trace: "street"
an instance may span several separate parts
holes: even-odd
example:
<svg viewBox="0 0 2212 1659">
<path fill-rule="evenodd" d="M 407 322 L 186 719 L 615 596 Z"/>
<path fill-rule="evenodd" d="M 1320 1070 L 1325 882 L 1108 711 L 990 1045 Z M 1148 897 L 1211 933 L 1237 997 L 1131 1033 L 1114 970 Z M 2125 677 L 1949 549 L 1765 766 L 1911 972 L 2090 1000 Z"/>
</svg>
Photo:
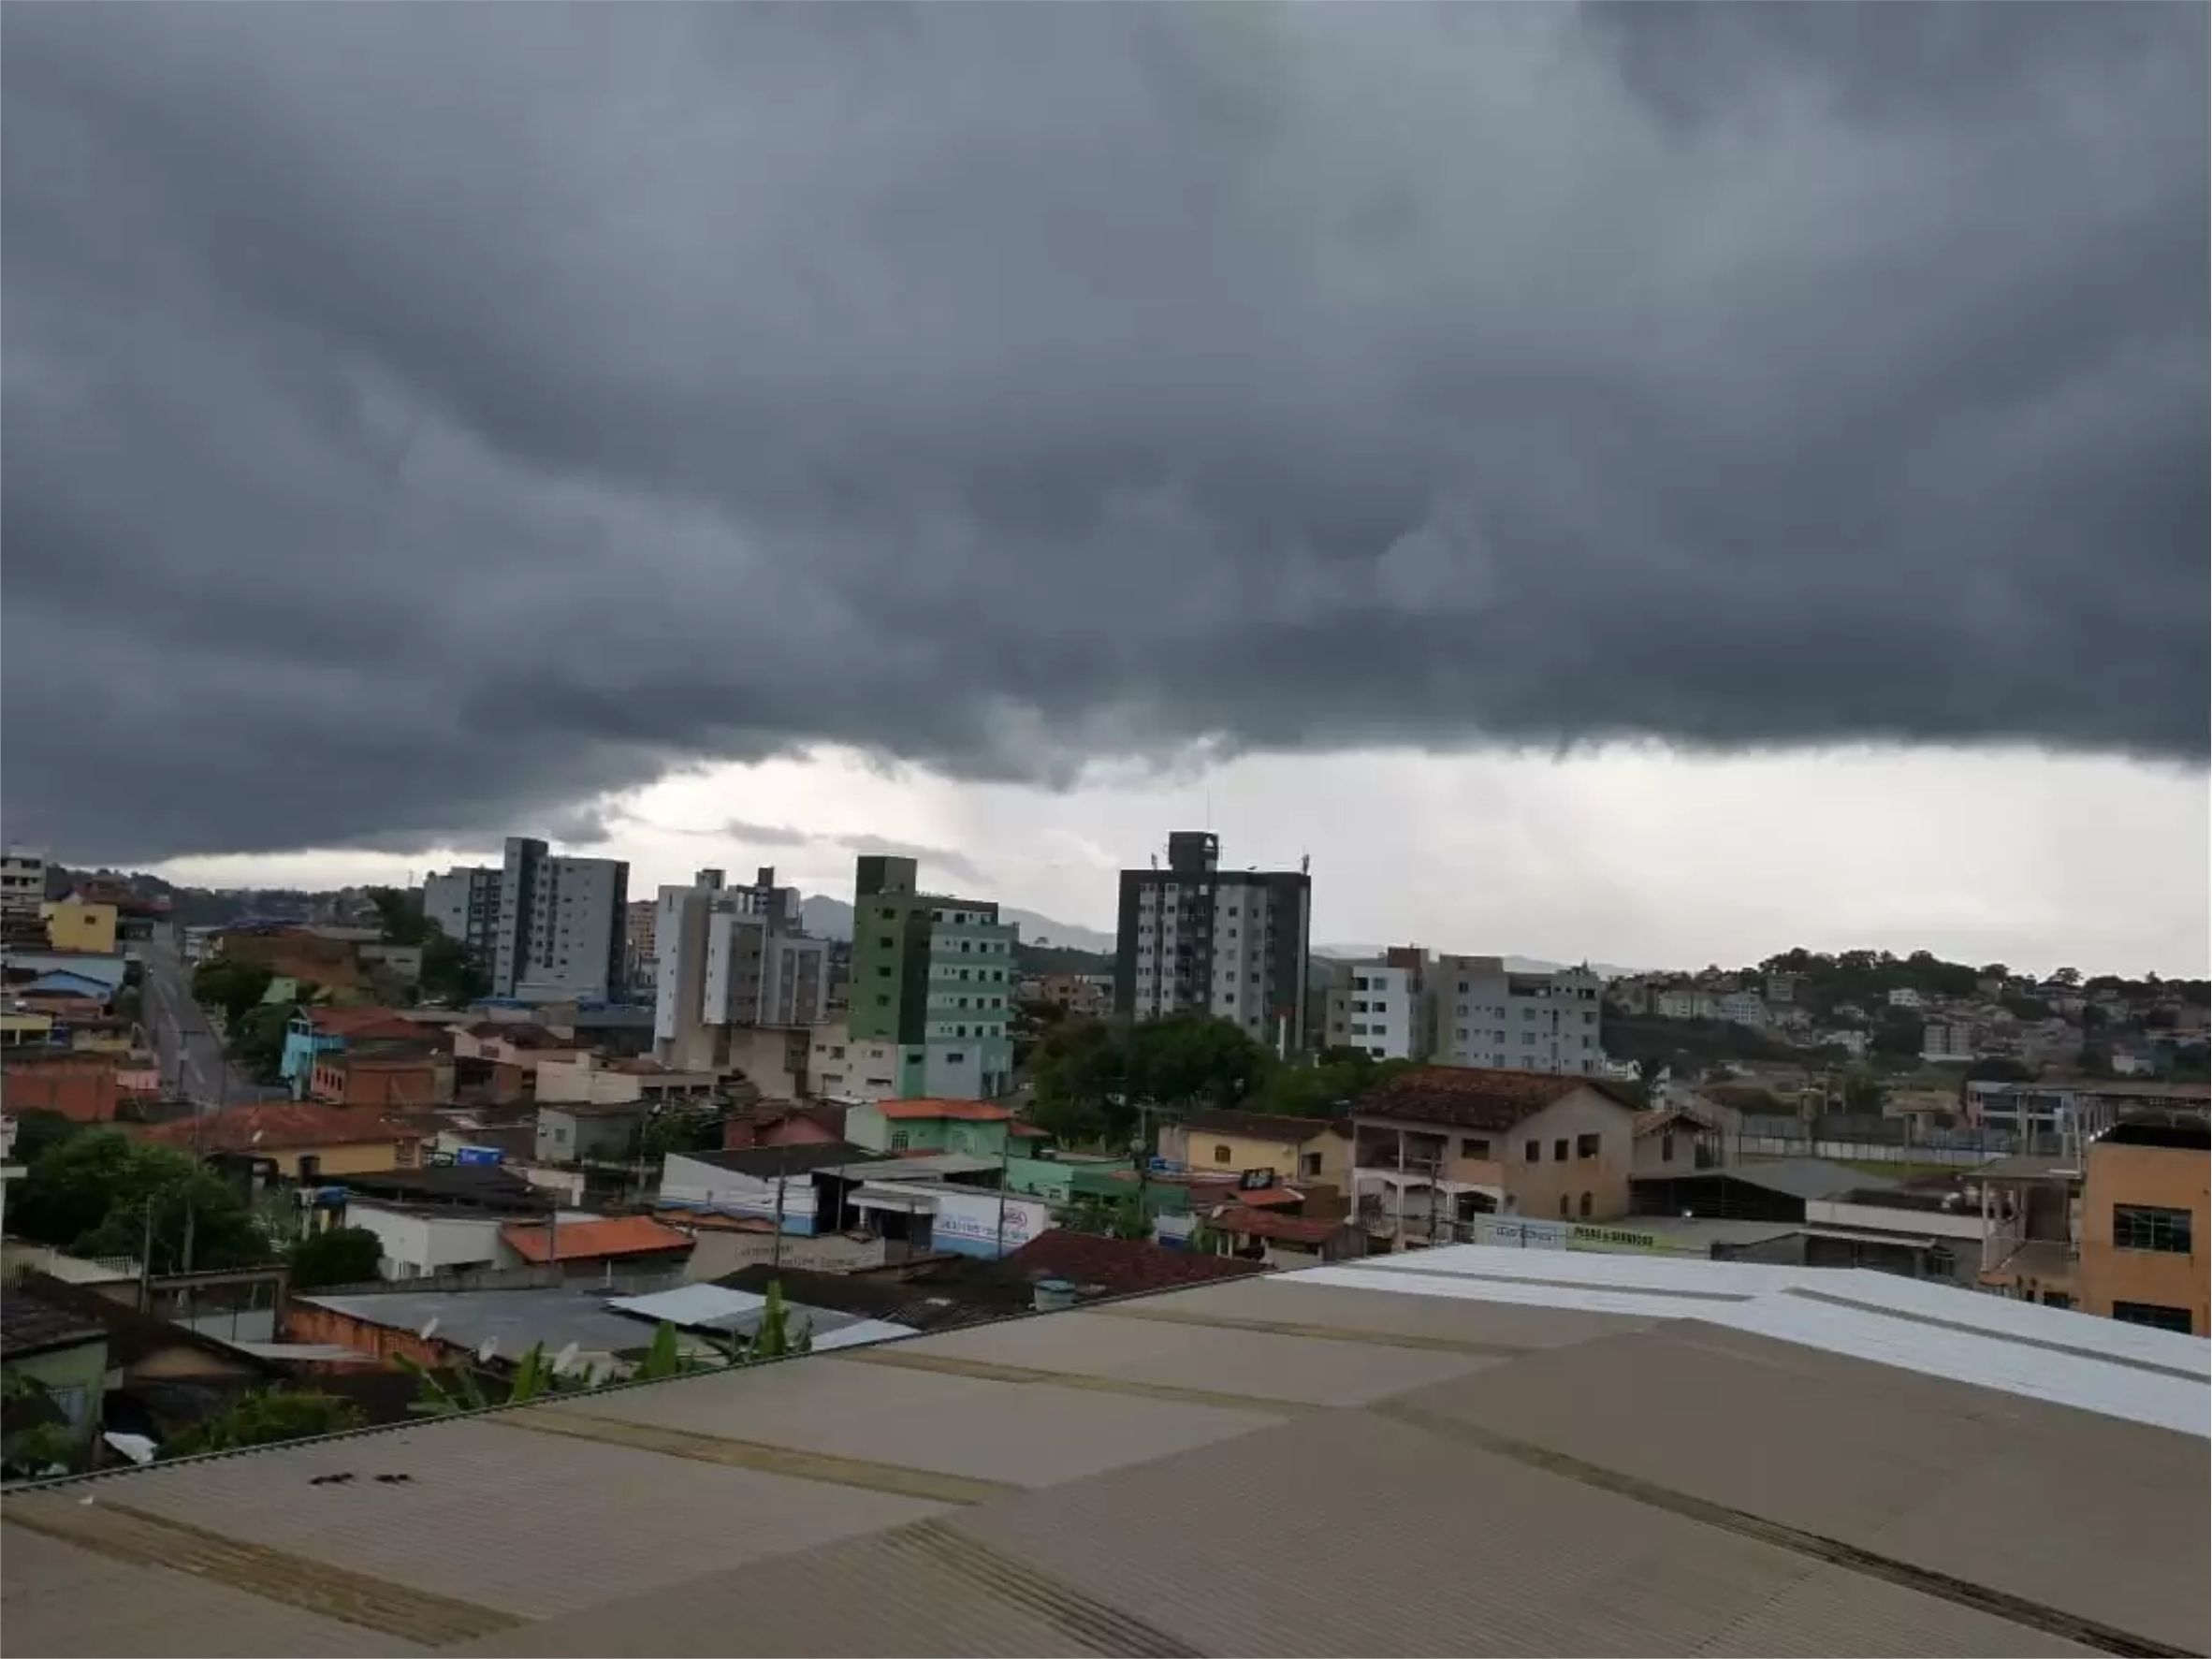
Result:
<svg viewBox="0 0 2212 1659">
<path fill-rule="evenodd" d="M 164 1084 L 205 1110 L 282 1097 L 284 1091 L 261 1087 L 225 1059 L 222 1044 L 190 991 L 190 975 L 168 939 L 160 938 L 138 947 L 142 960 L 141 1023 L 155 1047 Z"/>
</svg>

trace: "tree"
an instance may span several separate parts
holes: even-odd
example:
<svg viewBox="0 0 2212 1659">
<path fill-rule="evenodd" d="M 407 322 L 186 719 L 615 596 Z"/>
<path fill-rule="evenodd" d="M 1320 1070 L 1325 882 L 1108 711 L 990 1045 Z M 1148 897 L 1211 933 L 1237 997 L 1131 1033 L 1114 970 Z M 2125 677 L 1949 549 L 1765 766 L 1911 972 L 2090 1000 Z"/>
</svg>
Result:
<svg viewBox="0 0 2212 1659">
<path fill-rule="evenodd" d="M 1879 1114 L 1883 1110 L 1886 1098 L 1886 1089 L 1880 1076 L 1865 1066 L 1854 1066 L 1844 1073 L 1842 1084 L 1842 1099 L 1846 1111 L 1855 1113 Z"/>
<path fill-rule="evenodd" d="M 339 1433 L 364 1426 L 365 1418 L 359 1407 L 343 1398 L 317 1391 L 279 1387 L 246 1393 L 220 1414 L 176 1434 L 163 1448 L 164 1457 L 228 1450 Z"/>
<path fill-rule="evenodd" d="M 238 1192 L 193 1158 L 167 1147 L 135 1144 L 114 1130 L 82 1132 L 51 1145 L 30 1168 L 21 1193 L 11 1204 L 11 1222 L 22 1234 L 80 1255 L 138 1258 L 151 1238 L 151 1268 L 157 1273 L 182 1269 L 188 1237 L 194 1268 L 213 1269 L 252 1265 L 267 1260 L 271 1253 L 267 1239 Z"/>
<path fill-rule="evenodd" d="M 385 886 L 366 888 L 366 895 L 376 910 L 381 931 L 387 941 L 403 946 L 424 943 L 426 929 L 433 924 L 428 922 L 421 908 L 422 895 L 419 890 L 401 890 Z"/>
<path fill-rule="evenodd" d="M 464 1004 L 489 995 L 490 980 L 461 942 L 452 939 L 434 922 L 427 923 L 422 940 L 421 992 L 426 998 L 454 1004 Z"/>
<path fill-rule="evenodd" d="M 221 1011 L 227 1027 L 235 1026 L 251 1010 L 259 1005 L 274 976 L 267 966 L 242 961 L 219 959 L 200 966 L 195 972 L 192 984 L 194 997 L 202 1004 Z"/>
<path fill-rule="evenodd" d="M 637 1157 L 656 1167 L 667 1154 L 715 1148 L 719 1143 L 719 1119 L 712 1111 L 667 1104 L 652 1113 L 639 1128 Z"/>
<path fill-rule="evenodd" d="M 2053 982 L 2065 986 L 2079 986 L 2082 977 L 2078 969 L 2072 967 L 2061 967 L 2053 972 L 2050 978 Z"/>
<path fill-rule="evenodd" d="M 383 1252 L 379 1235 L 366 1229 L 347 1226 L 317 1232 L 297 1241 L 287 1252 L 290 1289 L 295 1292 L 325 1287 L 367 1283 L 377 1279 Z"/>
<path fill-rule="evenodd" d="M 243 1016 L 231 1025 L 228 1053 L 239 1066 L 262 1084 L 273 1084 L 280 1079 L 287 1029 L 295 1011 L 284 1005 L 260 1004 L 247 1011 Z"/>
</svg>

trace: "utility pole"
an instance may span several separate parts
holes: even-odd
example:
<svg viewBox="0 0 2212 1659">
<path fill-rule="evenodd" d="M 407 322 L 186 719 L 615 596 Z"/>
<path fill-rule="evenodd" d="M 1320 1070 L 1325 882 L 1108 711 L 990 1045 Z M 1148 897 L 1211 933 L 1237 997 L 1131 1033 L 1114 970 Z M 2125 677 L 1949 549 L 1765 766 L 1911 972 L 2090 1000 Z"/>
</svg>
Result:
<svg viewBox="0 0 2212 1659">
<path fill-rule="evenodd" d="M 1010 1123 L 1002 1136 L 1000 1165 L 1000 1180 L 995 1242 L 997 1254 L 995 1259 L 1005 1255 L 1005 1235 L 1008 1198 L 1008 1184 L 1011 1139 Z"/>
</svg>

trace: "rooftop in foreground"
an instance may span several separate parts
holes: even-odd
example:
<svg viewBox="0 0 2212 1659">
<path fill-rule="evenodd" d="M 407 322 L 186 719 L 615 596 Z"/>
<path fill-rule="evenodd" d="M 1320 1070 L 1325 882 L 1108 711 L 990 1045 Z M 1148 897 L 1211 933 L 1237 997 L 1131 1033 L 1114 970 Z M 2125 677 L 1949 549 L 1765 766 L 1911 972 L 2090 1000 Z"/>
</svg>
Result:
<svg viewBox="0 0 2212 1659">
<path fill-rule="evenodd" d="M 2191 1338 L 1867 1273 L 1466 1246 L 1219 1284 L 506 1411 L 152 1468 L 10 1495 L 0 1567 L 10 1651 L 61 1654 L 175 1652 L 183 1636 L 209 1652 L 1273 1654 L 1403 1653 L 2201 1653 L 2206 1651 L 2208 1345 Z"/>
</svg>

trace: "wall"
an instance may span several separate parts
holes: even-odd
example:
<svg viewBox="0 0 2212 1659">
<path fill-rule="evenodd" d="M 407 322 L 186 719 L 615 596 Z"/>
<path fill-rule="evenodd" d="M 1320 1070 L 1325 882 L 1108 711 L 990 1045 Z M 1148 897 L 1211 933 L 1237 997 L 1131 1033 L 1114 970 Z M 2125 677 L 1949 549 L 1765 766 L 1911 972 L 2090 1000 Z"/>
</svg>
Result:
<svg viewBox="0 0 2212 1659">
<path fill-rule="evenodd" d="M 469 1215 L 425 1215 L 357 1201 L 347 1204 L 344 1223 L 377 1234 L 386 1259 L 378 1264 L 380 1276 L 386 1279 L 412 1279 L 444 1271 L 481 1266 L 519 1265 L 519 1258 L 501 1241 L 499 1217 Z"/>
<path fill-rule="evenodd" d="M 1503 1183 L 1516 1213 L 1529 1217 L 1582 1219 L 1580 1196 L 1591 1194 L 1590 1218 L 1600 1219 L 1627 1215 L 1635 1113 L 1591 1091 L 1579 1090 L 1510 1129 L 1492 1136 L 1492 1151 L 1503 1175 Z M 1598 1157 L 1580 1158 L 1576 1148 L 1579 1137 L 1594 1133 L 1599 1136 Z M 1526 1142 L 1539 1142 L 1540 1162 L 1526 1161 Z M 1554 1157 L 1557 1141 L 1568 1142 L 1566 1161 Z M 1559 1209 L 1564 1197 L 1568 1208 Z"/>
<path fill-rule="evenodd" d="M 1163 1126 L 1160 1137 L 1161 1156 L 1195 1171 L 1239 1173 L 1251 1169 L 1268 1169 L 1284 1181 L 1310 1180 L 1343 1185 L 1347 1183 L 1351 1154 L 1349 1138 L 1329 1132 L 1303 1142 L 1177 1126 Z M 1309 1173 L 1306 1159 L 1318 1157 L 1319 1168 Z"/>
<path fill-rule="evenodd" d="M 260 1154 L 270 1158 L 282 1177 L 294 1180 L 299 1179 L 299 1159 L 304 1157 L 315 1157 L 320 1176 L 387 1172 L 397 1169 L 420 1167 L 420 1147 L 416 1142 L 372 1142 L 283 1149 Z"/>
<path fill-rule="evenodd" d="M 784 1235 L 779 1253 L 774 1234 L 701 1228 L 694 1235 L 696 1245 L 683 1271 L 685 1282 L 710 1281 L 751 1265 L 777 1262 L 792 1268 L 831 1272 L 851 1272 L 881 1265 L 888 1258 L 885 1240 L 879 1238 L 856 1240 L 837 1232 L 815 1237 Z M 673 1224 L 679 1224 L 674 1216 L 663 1216 Z"/>
<path fill-rule="evenodd" d="M 427 1058 L 419 1064 L 396 1065 L 350 1060 L 341 1053 L 318 1055 L 313 1067 L 311 1093 L 314 1099 L 333 1104 L 415 1109 L 452 1103 L 454 1089 L 454 1066 Z"/>
<path fill-rule="evenodd" d="M 568 1162 L 589 1157 L 619 1157 L 627 1156 L 644 1115 L 642 1110 L 637 1113 L 573 1113 L 541 1105 L 536 1121 L 535 1154 L 541 1161 Z"/>
<path fill-rule="evenodd" d="M 995 1258 L 1017 1249 L 1055 1226 L 1048 1207 L 1041 1201 L 947 1187 L 939 1193 L 931 1232 L 931 1246 L 938 1251 Z"/>
<path fill-rule="evenodd" d="M 537 1068 L 535 1099 L 540 1102 L 623 1103 L 640 1099 L 644 1091 L 638 1074 L 608 1070 L 589 1055 L 568 1062 L 541 1062 Z"/>
<path fill-rule="evenodd" d="M 63 901 L 41 903 L 40 915 L 46 925 L 50 944 L 52 949 L 110 954 L 116 950 L 118 911 L 113 905 Z"/>
<path fill-rule="evenodd" d="M 2190 1148 L 2120 1144 L 2103 1140 L 2091 1144 L 2088 1156 L 2076 1284 L 2082 1310 L 2110 1317 L 2115 1302 L 2125 1302 L 2190 1309 L 2193 1334 L 2212 1336 L 2212 1305 L 2208 1305 L 2207 1251 L 2208 1171 L 2212 1171 L 2204 1153 Z M 2140 1205 L 2190 1211 L 2192 1250 L 2188 1254 L 2117 1248 L 2114 1242 L 2114 1206 Z"/>
<path fill-rule="evenodd" d="M 814 1096 L 851 1100 L 877 1100 L 899 1098 L 902 1051 L 897 1043 L 884 1039 L 854 1035 L 851 1026 L 834 1025 L 818 1028 L 810 1049 L 808 1084 Z"/>
<path fill-rule="evenodd" d="M 106 1123 L 114 1119 L 120 1096 L 116 1068 L 109 1062 L 95 1059 L 30 1060 L 18 1054 L 0 1065 L 0 1088 L 11 1112 L 53 1111 L 78 1123 Z"/>
<path fill-rule="evenodd" d="M 297 1299 L 288 1303 L 284 1320 L 284 1340 L 295 1343 L 339 1345 L 386 1361 L 401 1355 L 431 1367 L 446 1366 L 459 1352 L 444 1342 L 422 1337 L 417 1332 L 376 1324 Z"/>
</svg>

